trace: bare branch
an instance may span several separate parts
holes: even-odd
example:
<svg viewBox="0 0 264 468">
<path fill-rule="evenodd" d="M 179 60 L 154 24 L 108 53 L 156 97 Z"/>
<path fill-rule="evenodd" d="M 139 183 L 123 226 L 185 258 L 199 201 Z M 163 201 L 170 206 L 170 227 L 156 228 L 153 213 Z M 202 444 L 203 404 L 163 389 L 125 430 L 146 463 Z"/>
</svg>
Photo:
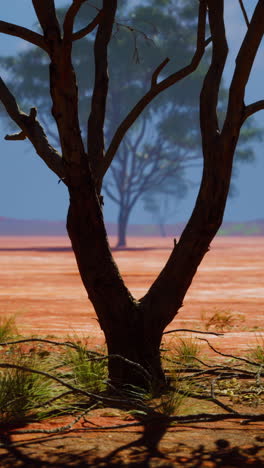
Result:
<svg viewBox="0 0 264 468">
<path fill-rule="evenodd" d="M 228 357 L 233 359 L 241 361 L 254 366 L 259 367 L 260 364 L 256 362 L 249 360 L 245 358 L 239 357 L 234 355 L 221 352 L 215 348 L 213 346 L 207 339 L 203 338 L 198 338 L 199 340 L 204 341 L 205 341 L 212 350 L 216 353 L 224 357 Z"/>
<path fill-rule="evenodd" d="M 103 16 L 98 28 L 94 45 L 95 74 L 94 87 L 92 98 L 91 109 L 90 115 L 88 121 L 88 154 L 92 169 L 95 175 L 97 172 L 98 162 L 103 159 L 104 151 L 104 126 L 106 102 L 108 91 L 108 58 L 107 54 L 109 41 L 110 41 L 117 7 L 117 0 L 103 0 Z"/>
<path fill-rule="evenodd" d="M 168 58 L 166 58 L 156 69 L 153 73 L 152 76 L 151 84 L 151 88 L 156 86 L 157 84 L 157 80 L 160 73 L 165 66 L 169 63 L 170 59 Z"/>
<path fill-rule="evenodd" d="M 243 17 L 244 15 L 245 22 L 247 26 L 248 28 L 250 23 L 249 21 L 247 13 L 243 3 L 243 0 L 238 0 L 242 11 Z"/>
<path fill-rule="evenodd" d="M 255 58 L 264 34 L 264 2 L 259 0 L 257 4 L 244 39 L 236 58 L 236 64 L 230 88 L 228 105 L 226 117 L 222 132 L 223 136 L 230 134 L 230 128 L 233 128 L 232 139 L 235 135 L 238 139 L 239 132 L 244 119 L 244 102 L 245 90 L 252 68 Z"/>
<path fill-rule="evenodd" d="M 81 6 L 86 0 L 72 0 L 72 4 L 69 8 L 65 16 L 63 27 L 64 34 L 63 41 L 67 42 L 72 41 L 73 27 L 75 18 Z"/>
<path fill-rule="evenodd" d="M 260 100 L 244 107 L 244 110 L 242 119 L 242 123 L 249 117 L 254 114 L 261 110 L 264 110 L 264 100 Z"/>
<path fill-rule="evenodd" d="M 47 52 L 49 51 L 48 45 L 47 45 L 43 36 L 35 32 L 24 27 L 3 21 L 0 21 L 0 33 L 2 33 L 13 36 L 18 37 L 28 42 L 41 48 Z"/>
<path fill-rule="evenodd" d="M 208 334 L 216 336 L 224 336 L 224 334 L 223 333 L 207 332 L 198 330 L 186 329 L 173 329 L 175 330 L 170 330 L 162 333 L 164 334 L 168 334 L 176 332 L 188 332 L 202 334 Z"/>
<path fill-rule="evenodd" d="M 36 118 L 36 109 L 32 108 L 29 115 L 21 112 L 14 97 L 1 78 L 0 79 L 0 98 L 7 112 L 11 118 L 21 129 L 21 133 L 14 136 L 7 135 L 6 140 L 17 140 L 26 137 L 31 141 L 37 153 L 52 171 L 62 180 L 64 176 L 64 169 L 61 156 L 48 142 L 45 132 Z"/>
<path fill-rule="evenodd" d="M 196 50 L 191 61 L 187 66 L 172 74 L 157 84 L 155 82 L 161 69 L 167 64 L 166 59 L 154 72 L 154 79 L 152 76 L 152 84 L 150 89 L 138 102 L 125 118 L 116 131 L 105 156 L 101 167 L 100 176 L 102 178 L 108 169 L 124 136 L 128 130 L 133 124 L 138 117 L 152 100 L 161 92 L 181 80 L 195 71 L 199 64 L 205 49 L 205 37 L 206 15 L 206 1 L 201 0 L 199 7 L 198 25 L 197 32 L 197 41 Z"/>
<path fill-rule="evenodd" d="M 73 32 L 72 39 L 73 41 L 78 40 L 84 37 L 93 31 L 95 28 L 100 22 L 103 16 L 103 10 L 100 10 L 98 14 L 96 16 L 87 26 L 80 30 L 74 33 Z"/>
<path fill-rule="evenodd" d="M 218 95 L 221 81 L 226 60 L 228 49 L 225 32 L 225 26 L 223 17 L 224 5 L 223 0 L 216 2 L 208 0 L 209 21 L 211 31 L 212 49 L 212 58 L 211 63 L 205 78 L 200 97 L 200 114 L 201 130 L 203 142 L 203 149 L 205 150 L 210 142 L 218 133 L 219 129 L 218 122 L 217 109 Z M 208 151 L 204 151 L 205 156 Z"/>
<path fill-rule="evenodd" d="M 25 133 L 23 132 L 25 131 L 21 131 L 21 132 L 9 135 L 8 134 L 5 136 L 5 140 L 16 141 L 21 140 L 25 140 L 27 138 Z"/>
<path fill-rule="evenodd" d="M 27 343 L 35 342 L 38 343 L 42 343 L 51 344 L 57 346 L 64 346 L 76 349 L 79 347 L 70 342 L 59 342 L 52 340 L 37 338 L 25 338 L 27 339 L 23 339 L 12 341 L 11 341 L 0 343 L 0 346 L 7 346 L 16 344 Z"/>
<path fill-rule="evenodd" d="M 41 0 L 31 0 L 36 13 L 38 19 L 43 31 L 46 40 L 50 47 L 50 51 L 52 52 L 52 48 L 54 42 L 57 42 L 61 40 L 60 26 L 56 15 L 56 11 L 55 7 L 54 0 L 45 0 L 45 3 Z"/>
</svg>

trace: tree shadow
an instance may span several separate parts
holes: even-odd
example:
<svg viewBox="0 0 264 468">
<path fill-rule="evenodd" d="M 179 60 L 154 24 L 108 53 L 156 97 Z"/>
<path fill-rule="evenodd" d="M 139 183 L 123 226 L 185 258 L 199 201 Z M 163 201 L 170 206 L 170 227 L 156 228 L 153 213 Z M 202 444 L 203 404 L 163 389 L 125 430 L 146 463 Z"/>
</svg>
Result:
<svg viewBox="0 0 264 468">
<path fill-rule="evenodd" d="M 92 448 L 76 453 L 76 449 L 72 454 L 65 449 L 66 439 L 77 437 L 77 447 L 81 431 L 76 431 L 78 435 L 68 434 L 53 436 L 45 436 L 36 440 L 25 440 L 14 445 L 9 435 L 0 435 L 0 439 L 5 449 L 5 454 L 0 455 L 0 466 L 4 468 L 15 467 L 28 467 L 55 468 L 72 467 L 81 468 L 90 466 L 96 468 L 143 467 L 148 468 L 157 466 L 166 468 L 183 467 L 202 468 L 206 466 L 214 468 L 222 467 L 239 468 L 250 466 L 256 468 L 264 466 L 264 459 L 259 452 L 264 449 L 264 445 L 252 444 L 242 447 L 232 445 L 227 439 L 217 439 L 214 443 L 214 448 L 209 450 L 204 444 L 194 447 L 187 444 L 177 442 L 177 432 L 175 432 L 175 442 L 171 441 L 169 447 L 160 449 L 159 445 L 168 428 L 168 421 L 163 417 L 150 422 L 145 422 L 143 433 L 137 440 L 122 445 L 111 451 L 107 455 L 98 453 L 99 449 Z M 44 445 L 50 441 L 56 441 L 57 446 L 50 449 Z M 103 445 L 104 437 L 101 432 L 101 438 L 98 434 L 98 441 Z M 91 445 L 91 441 L 86 437 L 87 444 Z M 259 438 L 259 442 L 263 442 L 264 438 Z M 34 443 L 38 448 L 33 449 Z M 193 430 L 199 430 L 196 426 Z M 60 450 L 64 446 L 64 451 Z"/>
</svg>

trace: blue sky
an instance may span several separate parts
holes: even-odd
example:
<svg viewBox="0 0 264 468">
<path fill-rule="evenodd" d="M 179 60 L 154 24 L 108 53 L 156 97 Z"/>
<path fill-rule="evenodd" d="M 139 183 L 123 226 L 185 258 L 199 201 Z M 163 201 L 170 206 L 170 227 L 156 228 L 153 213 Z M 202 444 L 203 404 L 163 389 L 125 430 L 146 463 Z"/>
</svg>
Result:
<svg viewBox="0 0 264 468">
<path fill-rule="evenodd" d="M 29 142 L 8 142 L 3 139 L 6 131 L 0 121 L 0 157 L 1 161 L 0 182 L 0 216 L 24 219 L 64 219 L 67 212 L 68 198 L 66 190 L 63 184 L 58 184 L 57 177 L 52 174 L 35 154 Z M 263 143 L 256 145 L 256 162 L 252 164 L 247 164 L 240 167 L 236 183 L 238 194 L 227 202 L 225 219 L 236 221 L 251 220 L 264 218 L 263 206 L 264 194 L 263 178 L 264 174 L 264 166 Z M 230 51 L 225 79 L 226 86 L 231 78 L 237 46 L 245 31 L 245 24 L 236 0 L 226 0 L 226 14 L 227 32 L 230 45 Z M 15 22 L 30 28 L 36 20 L 31 0 L 1 0 L 6 5 L 1 10 L 0 18 L 6 21 Z M 264 98 L 263 87 L 264 65 L 264 49 L 263 45 L 257 57 L 253 73 L 247 88 L 246 103 Z M 170 222 L 185 221 L 190 214 L 195 200 L 196 190 L 192 190 L 185 200 L 179 202 L 175 216 Z M 22 40 L 0 34 L 1 53 L 14 54 L 26 46 Z M 132 223 L 151 222 L 152 218 L 139 205 L 133 212 L 131 219 Z M 117 212 L 115 206 L 106 200 L 105 207 L 105 218 L 109 221 L 115 221 Z M 256 115 L 259 126 L 264 129 L 264 110 Z M 249 13 L 256 2 L 251 0 L 246 0 L 245 4 Z M 72 3 L 64 0 L 57 0 L 55 5 L 60 6 Z M 190 174 L 194 179 L 199 180 L 199 172 Z"/>
</svg>

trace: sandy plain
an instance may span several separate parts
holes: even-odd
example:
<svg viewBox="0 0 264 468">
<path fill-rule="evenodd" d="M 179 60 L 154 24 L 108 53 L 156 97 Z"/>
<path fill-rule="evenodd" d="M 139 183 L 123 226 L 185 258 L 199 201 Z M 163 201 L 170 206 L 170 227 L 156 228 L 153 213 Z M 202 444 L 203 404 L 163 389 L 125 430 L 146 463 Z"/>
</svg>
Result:
<svg viewBox="0 0 264 468">
<path fill-rule="evenodd" d="M 76 334 L 90 338 L 91 342 L 101 344 L 104 340 L 91 304 L 79 276 L 74 256 L 71 250 L 69 240 L 65 237 L 0 237 L 0 317 L 14 315 L 20 332 L 25 334 L 66 336 Z M 184 301 L 184 306 L 167 329 L 186 328 L 205 330 L 206 324 L 216 312 L 232 314 L 232 326 L 226 329 L 225 337 L 211 337 L 215 344 L 219 344 L 230 350 L 238 349 L 247 350 L 249 346 L 262 339 L 264 328 L 263 322 L 264 310 L 264 237 L 218 237 L 213 242 L 209 251 L 201 264 Z M 136 299 L 143 296 L 165 263 L 172 249 L 173 239 L 167 238 L 142 238 L 130 237 L 127 250 L 114 250 L 114 256 L 127 285 Z M 114 247 L 116 239 L 111 237 L 110 244 Z M 168 339 L 173 335 L 167 335 Z"/>
<path fill-rule="evenodd" d="M 158 451 L 151 452 L 147 450 L 146 440 L 142 436 L 142 428 L 116 429 L 105 432 L 84 432 L 85 425 L 102 426 L 122 424 L 123 420 L 111 410 L 98 409 L 90 416 L 88 422 L 79 422 L 75 427 L 76 432 L 49 435 L 31 434 L 17 435 L 0 431 L 0 465 L 6 468 L 21 467 L 62 467 L 69 466 L 80 467 L 89 466 L 101 468 L 110 466 L 161 467 L 205 467 L 210 468 L 223 467 L 264 466 L 264 452 L 263 421 L 241 426 L 241 421 L 232 421 L 174 426 L 158 436 Z M 0 237 L 0 318 L 14 316 L 20 333 L 27 335 L 52 335 L 62 338 L 68 335 L 88 336 L 92 345 L 105 343 L 91 304 L 81 283 L 74 258 L 67 237 Z M 264 309 L 264 237 L 219 238 L 212 243 L 211 248 L 201 264 L 185 299 L 184 306 L 167 329 L 190 328 L 204 331 L 209 320 L 216 313 L 232 314 L 232 326 L 226 330 L 223 337 L 209 336 L 210 342 L 221 351 L 231 352 L 240 356 L 247 353 L 252 346 L 264 343 L 263 313 Z M 128 286 L 137 299 L 142 297 L 168 258 L 173 245 L 173 239 L 145 238 L 129 238 L 127 250 L 114 250 L 114 256 Z M 52 429 L 71 422 L 71 417 L 32 424 L 31 429 Z M 172 343 L 174 334 L 168 334 L 164 336 L 168 344 Z M 110 238 L 111 245 L 115 246 L 116 238 Z M 208 353 L 208 346 L 203 341 L 203 349 Z M 155 440 L 155 427 L 151 433 Z M 188 333 L 176 334 L 181 336 Z"/>
</svg>

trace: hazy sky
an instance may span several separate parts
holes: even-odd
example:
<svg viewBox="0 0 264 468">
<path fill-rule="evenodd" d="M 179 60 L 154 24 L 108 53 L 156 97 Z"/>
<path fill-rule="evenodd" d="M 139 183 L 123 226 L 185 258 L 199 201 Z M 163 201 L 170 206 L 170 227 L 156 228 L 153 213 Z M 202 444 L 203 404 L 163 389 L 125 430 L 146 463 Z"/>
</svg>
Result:
<svg viewBox="0 0 264 468">
<path fill-rule="evenodd" d="M 8 142 L 3 139 L 6 131 L 0 121 L 0 157 L 1 161 L 0 182 L 0 216 L 28 219 L 64 219 L 67 211 L 68 198 L 66 190 L 63 184 L 58 184 L 57 177 L 51 173 L 34 153 L 29 142 Z M 264 218 L 263 206 L 264 194 L 263 178 L 264 174 L 264 166 L 263 143 L 256 145 L 256 162 L 252 164 L 246 164 L 240 167 L 236 183 L 238 194 L 235 198 L 229 199 L 226 210 L 225 220 L 240 221 Z M 227 32 L 231 47 L 225 79 L 227 85 L 231 75 L 235 55 L 239 42 L 245 31 L 245 24 L 236 0 L 226 0 L 226 6 Z M 31 0 L 1 0 L 1 7 L 0 20 L 15 22 L 30 28 L 36 20 Z M 262 46 L 255 63 L 254 71 L 247 88 L 246 103 L 264 98 L 263 84 L 264 70 L 264 46 Z M 185 200 L 181 201 L 178 205 L 175 217 L 168 222 L 172 223 L 186 220 L 192 210 L 195 197 L 194 189 Z M 1 54 L 14 54 L 26 46 L 22 40 L 0 34 Z M 151 222 L 152 218 L 140 206 L 135 209 L 131 218 L 131 222 Z M 114 221 L 116 217 L 116 209 L 114 205 L 106 200 L 105 207 L 105 218 L 109 221 Z M 264 111 L 261 111 L 256 117 L 264 133 Z M 246 0 L 245 4 L 249 11 L 256 2 L 251 0 Z M 64 0 L 57 0 L 55 5 L 60 6 L 72 3 Z M 197 181 L 199 177 L 198 172 L 192 175 Z"/>
</svg>

